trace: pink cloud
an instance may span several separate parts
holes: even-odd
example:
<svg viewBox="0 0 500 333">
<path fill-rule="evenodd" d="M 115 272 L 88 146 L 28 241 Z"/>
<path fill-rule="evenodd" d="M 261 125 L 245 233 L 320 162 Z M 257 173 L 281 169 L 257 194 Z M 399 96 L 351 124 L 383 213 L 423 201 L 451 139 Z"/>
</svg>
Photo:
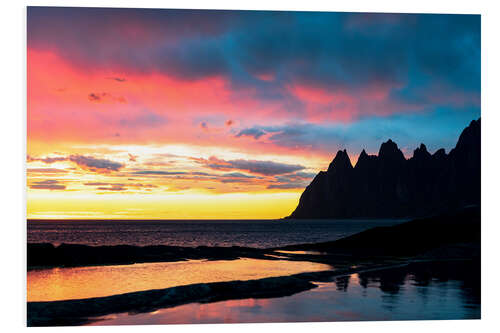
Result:
<svg viewBox="0 0 500 333">
<path fill-rule="evenodd" d="M 198 141 L 199 129 L 193 127 L 193 120 L 208 116 L 219 115 L 227 120 L 227 129 L 234 124 L 233 118 L 242 119 L 249 123 L 262 121 L 287 119 L 288 115 L 279 111 L 276 103 L 266 103 L 255 99 L 253 90 L 236 93 L 231 90 L 227 80 L 221 77 L 214 77 L 201 80 L 181 80 L 158 73 L 140 74 L 113 71 L 89 72 L 77 67 L 53 53 L 28 49 L 28 135 L 30 139 L 48 142 L 55 141 L 119 143 L 133 142 L 135 143 L 155 141 L 161 143 Z M 211 138 L 218 141 L 223 142 L 224 138 Z"/>
</svg>

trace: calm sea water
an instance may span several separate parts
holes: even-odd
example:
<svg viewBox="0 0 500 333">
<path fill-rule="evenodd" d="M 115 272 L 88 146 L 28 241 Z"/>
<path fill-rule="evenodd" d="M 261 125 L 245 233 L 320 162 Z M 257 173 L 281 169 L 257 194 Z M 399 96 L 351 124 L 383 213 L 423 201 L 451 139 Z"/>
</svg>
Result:
<svg viewBox="0 0 500 333">
<path fill-rule="evenodd" d="M 327 321 L 405 320 L 474 319 L 479 319 L 481 315 L 480 282 L 480 263 L 454 262 L 441 262 L 415 265 L 409 268 L 400 268 L 362 274 L 354 274 L 338 279 L 331 283 L 318 283 L 318 288 L 281 298 L 231 300 L 205 304 L 195 303 L 140 314 L 120 313 L 99 318 L 90 325 L 166 324 L 225 323 L 294 322 Z"/>
<path fill-rule="evenodd" d="M 328 241 L 335 240 L 377 226 L 387 226 L 401 223 L 401 220 L 261 220 L 217 220 L 203 221 L 199 220 L 167 221 L 136 221 L 98 220 L 87 221 L 77 220 L 54 220 L 50 221 L 28 221 L 27 230 L 27 238 L 28 242 L 40 243 L 44 242 L 56 244 L 65 243 L 74 243 L 92 245 L 113 245 L 124 244 L 144 246 L 149 245 L 194 246 L 243 246 L 263 248 L 303 243 Z"/>
</svg>

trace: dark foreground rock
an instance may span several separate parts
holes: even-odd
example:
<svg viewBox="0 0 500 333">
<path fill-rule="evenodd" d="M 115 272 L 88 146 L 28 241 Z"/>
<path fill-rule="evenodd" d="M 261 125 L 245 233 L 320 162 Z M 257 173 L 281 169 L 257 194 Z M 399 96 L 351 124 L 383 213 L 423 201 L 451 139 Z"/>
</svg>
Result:
<svg viewBox="0 0 500 333">
<path fill-rule="evenodd" d="M 469 251 L 468 255 L 473 254 L 480 256 L 481 220 L 480 207 L 470 207 L 459 211 L 411 221 L 388 227 L 376 227 L 336 241 L 311 244 L 303 244 L 287 246 L 280 249 L 287 250 L 316 251 L 346 255 L 351 257 L 368 256 L 404 256 L 429 255 L 433 254 L 437 256 L 448 251 L 447 257 L 451 256 L 454 250 L 458 257 L 464 251 Z"/>
<path fill-rule="evenodd" d="M 441 148 L 431 155 L 423 143 L 415 150 L 412 158 L 406 159 L 396 144 L 391 139 L 381 145 L 378 155 L 369 155 L 363 150 L 353 168 L 346 150 L 338 152 L 326 171 L 321 171 L 306 188 L 300 198 L 298 205 L 288 218 L 302 219 L 321 218 L 393 218 L 416 217 L 463 208 L 468 205 L 480 205 L 480 154 L 481 128 L 480 119 L 472 121 L 468 127 L 463 130 L 454 149 L 447 154 Z"/>
<path fill-rule="evenodd" d="M 27 308 L 28 326 L 55 326 L 80 324 L 86 322 L 88 317 L 94 317 L 121 312 L 149 312 L 157 309 L 175 306 L 192 302 L 211 302 L 231 299 L 281 297 L 291 295 L 298 292 L 311 289 L 316 286 L 307 280 L 291 276 L 268 278 L 258 280 L 225 282 L 189 285 L 157 290 L 128 293 L 114 296 L 75 300 L 44 302 L 29 302 Z"/>
<path fill-rule="evenodd" d="M 179 261 L 191 259 L 226 260 L 233 260 L 242 257 L 261 259 L 274 259 L 265 256 L 266 250 L 240 247 L 208 247 L 204 246 L 196 247 L 188 247 L 166 246 L 161 245 L 155 246 L 135 246 L 127 245 L 105 246 L 92 246 L 76 244 L 63 244 L 56 246 L 46 243 L 29 243 L 27 246 L 27 262 L 28 270 L 36 268 L 61 267 L 70 267 L 96 265 L 111 265 L 156 262 Z"/>
</svg>

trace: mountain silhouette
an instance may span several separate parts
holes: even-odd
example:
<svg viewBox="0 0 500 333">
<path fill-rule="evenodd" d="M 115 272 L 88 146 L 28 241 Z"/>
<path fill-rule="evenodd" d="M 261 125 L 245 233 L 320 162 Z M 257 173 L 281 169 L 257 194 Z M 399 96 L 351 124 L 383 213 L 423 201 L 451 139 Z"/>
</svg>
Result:
<svg viewBox="0 0 500 333">
<path fill-rule="evenodd" d="M 301 195 L 298 206 L 288 218 L 306 219 L 323 218 L 399 218 L 423 216 L 480 204 L 480 119 L 472 121 L 462 132 L 455 147 L 447 155 L 444 149 L 437 150 L 434 154 L 430 154 L 424 144 L 414 150 L 413 156 L 407 160 L 395 142 L 390 139 L 382 144 L 377 155 L 368 155 L 363 149 L 354 168 L 345 149 L 339 150 L 327 170 L 319 172 Z"/>
</svg>

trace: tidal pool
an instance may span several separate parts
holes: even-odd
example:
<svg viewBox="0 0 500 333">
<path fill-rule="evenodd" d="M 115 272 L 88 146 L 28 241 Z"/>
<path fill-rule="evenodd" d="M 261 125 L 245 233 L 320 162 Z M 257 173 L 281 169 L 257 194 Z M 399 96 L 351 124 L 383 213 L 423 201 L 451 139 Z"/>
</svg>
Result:
<svg viewBox="0 0 500 333">
<path fill-rule="evenodd" d="M 302 261 L 268 260 L 241 258 L 243 259 L 210 261 L 204 260 L 191 260 L 178 262 L 146 263 L 127 265 L 99 266 L 34 270 L 27 272 L 27 302 L 38 301 L 49 301 L 90 298 L 107 296 L 131 292 L 166 288 L 183 285 L 238 280 L 249 280 L 288 275 L 304 272 L 310 272 L 328 270 L 332 268 L 328 265 Z"/>
<path fill-rule="evenodd" d="M 318 288 L 282 298 L 231 300 L 205 304 L 195 303 L 140 314 L 121 313 L 94 319 L 89 325 L 167 324 L 291 322 L 330 321 L 402 320 L 463 319 L 480 319 L 480 270 L 478 264 L 464 263 L 428 263 L 399 268 L 367 273 L 354 274 L 340 278 L 330 283 L 318 283 Z"/>
</svg>

